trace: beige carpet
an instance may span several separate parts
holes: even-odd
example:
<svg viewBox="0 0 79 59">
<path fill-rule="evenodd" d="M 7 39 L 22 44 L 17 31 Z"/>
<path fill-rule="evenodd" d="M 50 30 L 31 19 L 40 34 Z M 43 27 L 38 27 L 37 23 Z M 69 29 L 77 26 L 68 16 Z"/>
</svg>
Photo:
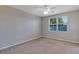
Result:
<svg viewBox="0 0 79 59">
<path fill-rule="evenodd" d="M 67 54 L 65 53 L 69 54 L 74 53 L 79 53 L 79 45 L 66 42 L 54 40 L 45 38 L 41 38 L 39 39 L 30 41 L 20 45 L 16 46 L 6 49 L 5 49 L 1 51 L 0 52 L 0 53 L 7 54 Z"/>
</svg>

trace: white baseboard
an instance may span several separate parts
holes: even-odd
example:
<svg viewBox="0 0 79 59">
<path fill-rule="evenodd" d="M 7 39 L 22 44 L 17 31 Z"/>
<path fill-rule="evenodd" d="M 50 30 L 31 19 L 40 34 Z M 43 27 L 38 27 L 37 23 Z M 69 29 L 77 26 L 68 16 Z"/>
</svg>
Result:
<svg viewBox="0 0 79 59">
<path fill-rule="evenodd" d="M 61 39 L 57 39 L 48 37 L 44 37 L 44 38 L 53 39 L 61 41 L 68 42 L 72 43 L 79 44 L 79 42 L 75 41 L 65 40 Z"/>
<path fill-rule="evenodd" d="M 39 39 L 41 37 L 36 37 L 38 38 L 34 38 L 24 41 L 11 45 L 4 47 L 0 48 L 0 50 L 6 49 L 11 47 L 15 46 L 28 42 L 32 40 Z"/>
</svg>

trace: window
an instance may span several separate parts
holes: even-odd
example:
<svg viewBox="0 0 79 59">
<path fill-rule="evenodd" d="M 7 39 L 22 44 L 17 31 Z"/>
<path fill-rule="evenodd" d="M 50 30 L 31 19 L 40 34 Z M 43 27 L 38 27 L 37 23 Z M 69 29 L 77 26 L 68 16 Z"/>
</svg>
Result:
<svg viewBox="0 0 79 59">
<path fill-rule="evenodd" d="M 67 31 L 67 16 L 62 16 L 60 17 L 54 18 L 50 18 L 49 23 L 50 24 L 49 27 L 50 31 Z"/>
<path fill-rule="evenodd" d="M 57 27 L 56 23 L 57 24 L 56 18 L 52 18 L 51 20 L 50 18 L 50 30 L 53 31 L 51 30 L 56 31 L 57 30 L 56 26 Z"/>
</svg>

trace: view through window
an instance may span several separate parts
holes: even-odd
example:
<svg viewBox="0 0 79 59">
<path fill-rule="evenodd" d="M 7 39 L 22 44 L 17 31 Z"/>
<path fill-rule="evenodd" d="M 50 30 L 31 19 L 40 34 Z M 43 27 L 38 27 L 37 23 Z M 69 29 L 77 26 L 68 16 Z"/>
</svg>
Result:
<svg viewBox="0 0 79 59">
<path fill-rule="evenodd" d="M 62 17 L 50 18 L 49 22 L 50 20 L 49 24 L 51 25 L 49 25 L 50 31 L 67 31 L 67 20 L 68 22 L 67 16 L 60 16 Z"/>
</svg>

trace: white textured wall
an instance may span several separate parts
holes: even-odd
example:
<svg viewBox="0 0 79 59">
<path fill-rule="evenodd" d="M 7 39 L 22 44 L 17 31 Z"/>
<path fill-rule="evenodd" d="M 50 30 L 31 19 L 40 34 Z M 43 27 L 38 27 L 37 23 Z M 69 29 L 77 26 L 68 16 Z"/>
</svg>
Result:
<svg viewBox="0 0 79 59">
<path fill-rule="evenodd" d="M 79 11 L 72 11 L 74 12 L 70 12 L 56 15 L 52 16 L 50 16 L 42 18 L 42 33 L 43 35 L 41 36 L 46 37 L 48 37 L 49 38 L 61 40 L 73 42 L 79 42 Z M 67 16 L 68 18 L 68 31 L 66 32 L 55 32 L 51 31 L 53 32 L 49 31 L 48 30 L 48 19 L 54 17 L 58 17 L 59 16 Z"/>
<path fill-rule="evenodd" d="M 14 45 L 22 42 L 29 41 L 29 40 L 39 38 L 41 34 L 41 19 L 39 17 L 26 13 L 16 9 L 5 6 L 0 6 L 0 49 L 8 47 L 12 45 Z"/>
</svg>

